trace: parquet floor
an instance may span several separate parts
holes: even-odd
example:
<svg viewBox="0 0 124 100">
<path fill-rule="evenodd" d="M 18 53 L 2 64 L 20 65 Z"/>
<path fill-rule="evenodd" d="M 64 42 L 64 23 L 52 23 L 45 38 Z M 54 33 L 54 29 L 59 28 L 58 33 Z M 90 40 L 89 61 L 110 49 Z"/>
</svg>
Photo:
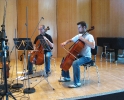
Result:
<svg viewBox="0 0 124 100">
<path fill-rule="evenodd" d="M 48 77 L 48 81 L 47 83 L 46 78 L 42 77 L 37 77 L 29 79 L 29 81 L 26 80 L 22 81 L 20 79 L 16 80 L 17 76 L 23 76 L 22 73 L 24 70 L 26 66 L 23 61 L 19 61 L 16 63 L 13 59 L 10 63 L 10 72 L 9 70 L 10 76 L 8 80 L 8 83 L 11 83 L 11 85 L 18 83 L 24 84 L 23 85 L 23 87 L 21 89 L 17 90 L 10 89 L 11 92 L 14 97 L 18 100 L 55 100 L 69 98 L 84 96 L 102 93 L 109 92 L 117 90 L 121 90 L 124 89 L 124 58 L 120 59 L 119 60 L 117 64 L 104 61 L 106 60 L 104 59 L 101 63 L 99 57 L 97 57 L 96 64 L 97 64 L 99 68 L 100 78 L 100 83 L 98 83 L 97 75 L 96 73 L 96 69 L 93 67 L 90 68 L 90 77 L 89 81 L 87 76 L 86 79 L 84 86 L 83 83 L 83 67 L 81 67 L 81 80 L 82 86 L 78 88 L 68 88 L 68 85 L 72 83 L 73 79 L 72 67 L 71 69 L 70 67 L 71 82 L 61 83 L 58 82 L 58 78 L 59 79 L 61 75 L 61 71 L 60 66 L 61 58 L 55 58 L 56 62 L 56 66 L 53 65 L 53 60 L 51 66 L 52 72 L 50 76 Z M 35 91 L 34 93 L 28 94 L 23 93 L 23 90 L 27 88 L 33 88 L 34 86 Z M 37 67 L 37 71 L 40 71 L 42 68 L 43 70 L 44 65 Z M 21 73 L 16 74 L 16 70 Z M 9 97 L 9 100 L 13 100 L 13 99 Z M 51 89 L 54 88 L 55 90 Z M 17 65 L 17 70 L 16 68 Z M 49 86 L 51 85 L 52 87 Z"/>
</svg>

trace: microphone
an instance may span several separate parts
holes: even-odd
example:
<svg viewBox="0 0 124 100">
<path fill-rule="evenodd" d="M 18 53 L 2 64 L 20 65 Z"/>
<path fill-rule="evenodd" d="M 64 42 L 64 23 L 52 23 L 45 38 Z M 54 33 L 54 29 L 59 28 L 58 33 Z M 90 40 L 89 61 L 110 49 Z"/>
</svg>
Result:
<svg viewBox="0 0 124 100">
<path fill-rule="evenodd" d="M 44 17 L 42 17 L 40 18 L 44 20 Z"/>
</svg>

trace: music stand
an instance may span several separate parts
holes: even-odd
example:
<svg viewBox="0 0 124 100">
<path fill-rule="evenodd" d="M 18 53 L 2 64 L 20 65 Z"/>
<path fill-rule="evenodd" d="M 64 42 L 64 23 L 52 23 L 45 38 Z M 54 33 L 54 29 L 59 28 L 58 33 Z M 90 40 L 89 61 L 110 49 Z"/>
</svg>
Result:
<svg viewBox="0 0 124 100">
<path fill-rule="evenodd" d="M 14 38 L 13 41 L 14 39 L 14 44 L 16 48 L 15 47 L 15 51 L 16 61 L 16 71 L 17 83 L 12 85 L 12 88 L 17 89 L 15 88 L 19 89 L 17 88 L 22 88 L 23 86 L 23 84 L 18 83 L 18 79 L 17 68 L 17 54 L 16 49 L 17 48 L 19 43 L 18 42 L 18 38 Z M 17 43 L 18 43 L 18 44 L 17 45 Z"/>
<path fill-rule="evenodd" d="M 25 63 L 26 63 L 26 59 L 25 50 L 33 50 L 33 46 L 30 38 L 15 38 L 13 39 L 15 44 L 16 44 L 16 48 L 19 50 L 24 50 L 24 54 L 23 52 L 24 56 L 24 59 Z M 28 80 L 29 88 L 25 88 L 23 92 L 26 93 L 34 93 L 35 91 L 35 89 L 34 88 L 30 88 L 29 79 L 29 74 L 28 76 Z M 28 64 L 24 64 L 26 65 Z M 24 70 L 25 72 L 25 69 Z"/>
</svg>

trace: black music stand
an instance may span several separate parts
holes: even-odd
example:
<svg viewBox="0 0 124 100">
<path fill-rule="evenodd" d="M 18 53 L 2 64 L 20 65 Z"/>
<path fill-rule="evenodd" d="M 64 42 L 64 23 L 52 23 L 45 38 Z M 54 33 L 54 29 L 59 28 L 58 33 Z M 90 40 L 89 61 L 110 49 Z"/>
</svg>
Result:
<svg viewBox="0 0 124 100">
<path fill-rule="evenodd" d="M 23 52 L 24 56 L 24 60 L 26 61 L 25 49 L 26 50 L 33 50 L 33 46 L 30 38 L 15 38 L 13 39 L 17 49 L 20 50 L 24 50 L 24 54 Z M 34 88 L 30 88 L 29 79 L 29 74 L 28 76 L 28 80 L 29 88 L 24 89 L 24 91 L 22 92 L 27 93 L 34 93 L 35 91 L 35 89 Z M 25 70 L 25 69 L 24 68 L 24 70 Z"/>
<path fill-rule="evenodd" d="M 15 50 L 16 62 L 16 71 L 17 83 L 13 85 L 12 84 L 12 88 L 17 89 L 15 88 L 19 89 L 17 88 L 22 88 L 23 86 L 23 84 L 18 83 L 18 79 L 17 70 L 17 55 L 16 50 Z M 14 44 L 16 48 L 15 49 L 16 49 L 17 47 L 17 50 L 19 45 L 20 47 L 20 41 L 19 40 L 21 39 L 16 38 L 12 39 L 14 40 Z M 19 41 L 19 42 L 18 43 L 18 41 Z"/>
<path fill-rule="evenodd" d="M 14 42 L 14 44 L 15 44 L 17 49 L 20 50 L 33 50 L 33 46 L 30 38 L 13 38 Z"/>
</svg>

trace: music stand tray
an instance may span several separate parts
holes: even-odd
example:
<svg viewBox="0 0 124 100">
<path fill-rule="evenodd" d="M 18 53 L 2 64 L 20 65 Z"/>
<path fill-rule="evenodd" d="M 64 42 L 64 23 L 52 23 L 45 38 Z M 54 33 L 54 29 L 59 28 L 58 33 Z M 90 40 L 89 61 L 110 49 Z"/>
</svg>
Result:
<svg viewBox="0 0 124 100">
<path fill-rule="evenodd" d="M 15 45 L 18 50 L 33 50 L 33 46 L 30 38 L 13 38 L 14 42 Z"/>
</svg>

